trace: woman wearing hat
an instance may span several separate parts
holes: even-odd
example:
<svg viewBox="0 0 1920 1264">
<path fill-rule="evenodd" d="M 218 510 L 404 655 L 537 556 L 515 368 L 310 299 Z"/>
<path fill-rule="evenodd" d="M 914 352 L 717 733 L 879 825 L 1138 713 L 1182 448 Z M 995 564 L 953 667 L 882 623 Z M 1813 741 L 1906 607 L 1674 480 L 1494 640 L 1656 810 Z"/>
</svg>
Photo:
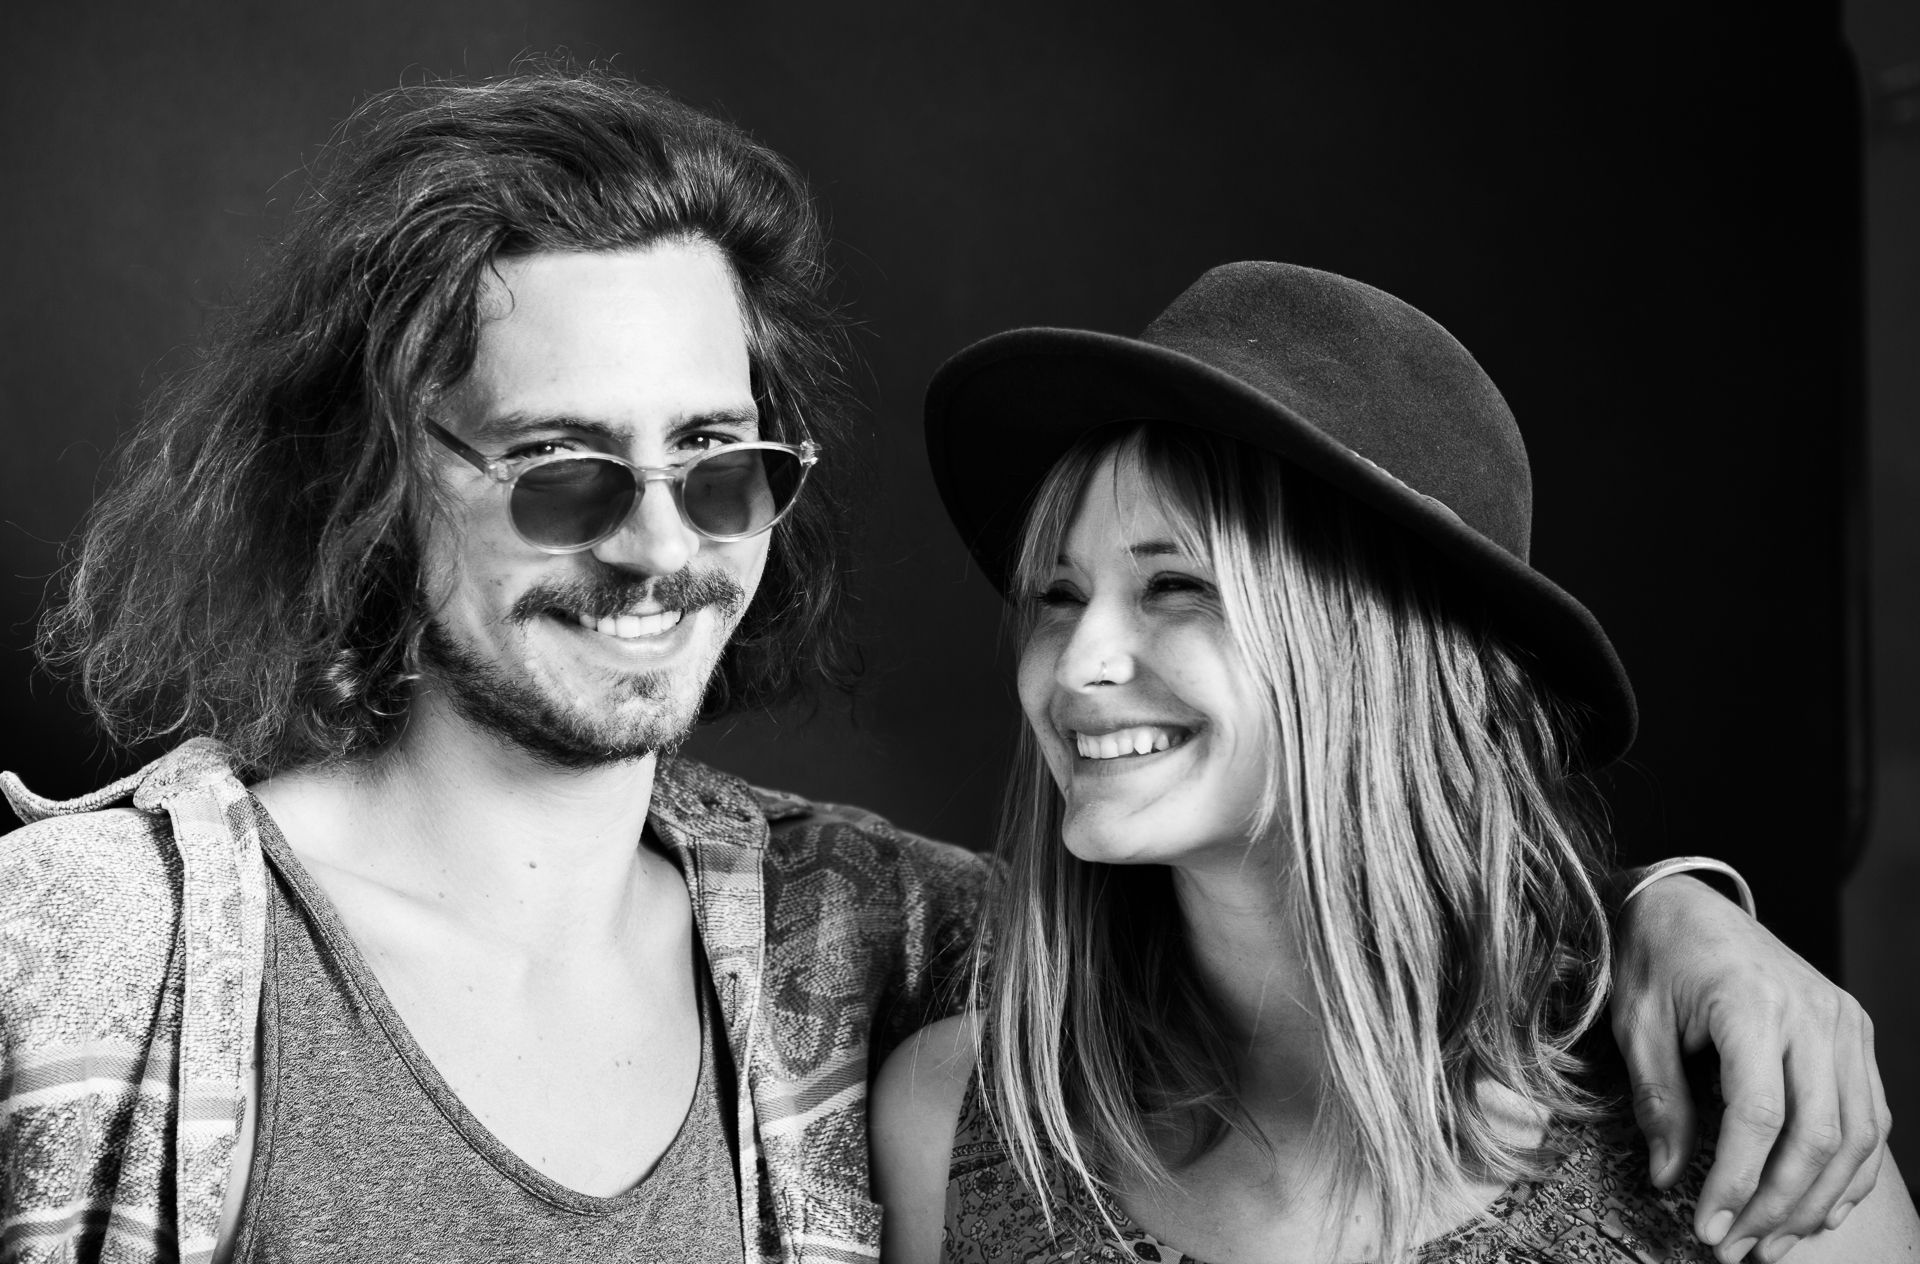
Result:
<svg viewBox="0 0 1920 1264">
<path fill-rule="evenodd" d="M 928 400 L 928 448 L 947 507 L 975 555 L 1015 607 L 1025 729 L 1002 838 L 1007 874 L 976 975 L 978 1016 L 930 1027 L 893 1056 L 875 1092 L 875 1165 L 893 1258 L 973 1260 L 1712 1260 L 1689 1229 L 1703 1159 L 1668 1193 L 1654 1192 L 1612 1084 L 1580 1055 L 1607 992 L 1610 943 L 1596 880 L 1603 841 L 1579 775 L 1622 755 L 1636 728 L 1632 689 L 1603 631 L 1584 607 L 1527 564 L 1531 490 L 1524 448 L 1504 400 L 1461 345 L 1406 303 L 1342 277 L 1280 264 L 1235 264 L 1208 273 L 1136 340 L 1073 331 L 1017 330 L 962 352 L 937 375 Z M 1920 1233 L 1900 1179 L 1890 1171 L 1842 1224 L 1794 1247 L 1793 1260 L 1910 1258 Z"/>
</svg>

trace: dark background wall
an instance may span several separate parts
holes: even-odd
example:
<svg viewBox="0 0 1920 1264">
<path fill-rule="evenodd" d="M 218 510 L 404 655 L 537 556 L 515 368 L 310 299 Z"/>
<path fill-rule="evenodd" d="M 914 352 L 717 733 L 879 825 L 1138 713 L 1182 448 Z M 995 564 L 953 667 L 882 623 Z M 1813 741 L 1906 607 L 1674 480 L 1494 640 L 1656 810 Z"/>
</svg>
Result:
<svg viewBox="0 0 1920 1264">
<path fill-rule="evenodd" d="M 983 845 L 1014 714 L 992 596 L 947 532 L 918 448 L 918 395 L 933 367 L 964 343 L 1013 324 L 1054 323 L 1133 332 L 1206 266 L 1235 258 L 1280 258 L 1353 274 L 1409 299 L 1453 329 L 1501 383 L 1527 434 L 1536 473 L 1535 562 L 1583 597 L 1609 627 L 1641 690 L 1643 737 L 1611 788 L 1628 853 L 1714 852 L 1742 865 L 1777 931 L 1829 972 L 1839 969 L 1839 888 L 1864 828 L 1862 416 L 1859 101 L 1836 4 L 1776 5 L 1718 26 L 1675 6 L 1620 8 L 1382 3 L 943 5 L 471 0 L 291 7 L 112 0 L 11 18 L 15 55 L 0 90 L 7 182 L 0 403 L 0 761 L 46 792 L 80 791 L 122 766 L 24 652 L 42 585 L 93 490 L 103 457 L 298 192 L 301 166 L 367 92 L 430 73 L 499 73 L 523 50 L 562 50 L 613 64 L 745 125 L 808 171 L 831 214 L 848 308 L 861 321 L 871 464 L 883 493 L 868 510 L 859 575 L 872 673 L 857 701 L 704 733 L 698 752 L 760 781 L 871 806 L 920 831 Z"/>
<path fill-rule="evenodd" d="M 1913 913 L 1920 890 L 1920 7 L 1909 0 L 1847 0 L 1847 31 L 1860 63 L 1868 119 L 1866 152 L 1869 405 L 1869 518 L 1871 525 L 1871 692 L 1873 811 L 1867 847 L 1847 885 L 1843 906 L 1845 979 L 1875 1019 L 1890 1103 L 1899 1117 L 1902 1105 L 1920 1106 L 1920 990 L 1914 968 L 1920 961 L 1920 922 Z"/>
</svg>

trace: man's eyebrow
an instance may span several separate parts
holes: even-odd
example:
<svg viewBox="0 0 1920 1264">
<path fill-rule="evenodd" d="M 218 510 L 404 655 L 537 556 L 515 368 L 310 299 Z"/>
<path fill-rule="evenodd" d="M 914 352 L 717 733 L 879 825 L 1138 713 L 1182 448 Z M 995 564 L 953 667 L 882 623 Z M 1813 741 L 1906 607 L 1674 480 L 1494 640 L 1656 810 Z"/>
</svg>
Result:
<svg viewBox="0 0 1920 1264">
<path fill-rule="evenodd" d="M 616 444 L 628 442 L 633 435 L 630 427 L 568 414 L 539 414 L 514 412 L 487 419 L 476 426 L 473 438 L 481 442 L 507 442 L 539 432 L 563 431 Z M 668 439 L 707 429 L 729 429 L 757 431 L 759 421 L 758 410 L 750 405 L 737 408 L 710 410 L 678 417 L 668 428 Z"/>
<path fill-rule="evenodd" d="M 686 434 L 709 429 L 732 429 L 759 432 L 759 410 L 751 406 L 744 407 L 705 411 L 680 417 L 669 428 L 669 438 L 679 437 Z"/>
<path fill-rule="evenodd" d="M 565 431 L 615 442 L 624 441 L 628 435 L 627 430 L 604 422 L 565 414 L 533 414 L 516 412 L 493 417 L 481 422 L 475 427 L 474 438 L 479 441 L 509 441 L 539 432 Z"/>
</svg>

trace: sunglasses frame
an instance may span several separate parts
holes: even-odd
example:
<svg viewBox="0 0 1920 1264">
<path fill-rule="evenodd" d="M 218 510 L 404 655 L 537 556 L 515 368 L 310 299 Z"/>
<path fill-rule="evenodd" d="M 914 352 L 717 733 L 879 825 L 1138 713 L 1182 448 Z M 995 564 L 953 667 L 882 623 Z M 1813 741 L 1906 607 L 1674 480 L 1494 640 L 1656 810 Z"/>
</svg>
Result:
<svg viewBox="0 0 1920 1264">
<path fill-rule="evenodd" d="M 720 543 L 740 542 L 765 533 L 779 523 L 797 502 L 813 465 L 819 460 L 819 446 L 809 439 L 797 445 L 766 441 L 732 443 L 704 452 L 681 464 L 662 467 L 644 467 L 610 454 L 591 452 L 563 452 L 515 463 L 503 458 L 489 458 L 429 418 L 425 426 L 439 442 L 508 492 L 508 520 L 516 535 L 530 547 L 555 556 L 587 551 L 619 533 L 639 507 L 649 483 L 666 483 L 682 523 L 701 538 Z M 627 469 L 635 479 L 636 493 L 632 509 L 601 536 L 576 545 L 552 546 L 529 539 L 512 515 L 511 496 L 514 485 L 525 473 L 545 465 L 574 460 L 604 461 Z M 800 473 L 791 498 L 765 525 L 742 534 L 718 534 L 702 528 L 689 517 L 684 500 L 684 485 L 689 473 L 709 458 L 753 450 L 773 450 L 787 453 L 800 460 Z"/>
</svg>

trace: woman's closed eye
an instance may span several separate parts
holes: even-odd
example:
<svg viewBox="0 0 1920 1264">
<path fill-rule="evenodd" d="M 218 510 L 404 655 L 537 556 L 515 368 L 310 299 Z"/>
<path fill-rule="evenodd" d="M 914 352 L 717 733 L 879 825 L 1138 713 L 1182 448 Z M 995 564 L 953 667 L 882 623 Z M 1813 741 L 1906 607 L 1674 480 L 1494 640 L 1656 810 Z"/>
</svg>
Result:
<svg viewBox="0 0 1920 1264">
<path fill-rule="evenodd" d="M 1076 587 L 1066 583 L 1057 581 L 1031 594 L 1029 599 L 1035 604 L 1044 608 L 1051 609 L 1082 605 L 1086 602 Z"/>
<path fill-rule="evenodd" d="M 1217 586 L 1207 578 L 1184 572 L 1159 572 L 1143 578 L 1139 591 L 1140 601 L 1150 604 L 1159 601 L 1197 600 L 1211 602 L 1218 599 Z M 1030 595 L 1029 600 L 1044 610 L 1063 610 L 1086 605 L 1090 598 L 1075 584 L 1057 580 Z"/>
<path fill-rule="evenodd" d="M 1191 595 L 1211 597 L 1217 593 L 1216 584 L 1203 577 L 1183 572 L 1160 572 L 1149 576 L 1144 587 L 1148 597 L 1161 596 Z"/>
<path fill-rule="evenodd" d="M 1210 618 L 1219 616 L 1222 609 L 1218 584 L 1209 577 L 1182 571 L 1167 571 L 1153 574 L 1146 579 L 1141 589 L 1140 603 L 1145 611 L 1158 610 L 1169 616 L 1202 615 Z"/>
</svg>

